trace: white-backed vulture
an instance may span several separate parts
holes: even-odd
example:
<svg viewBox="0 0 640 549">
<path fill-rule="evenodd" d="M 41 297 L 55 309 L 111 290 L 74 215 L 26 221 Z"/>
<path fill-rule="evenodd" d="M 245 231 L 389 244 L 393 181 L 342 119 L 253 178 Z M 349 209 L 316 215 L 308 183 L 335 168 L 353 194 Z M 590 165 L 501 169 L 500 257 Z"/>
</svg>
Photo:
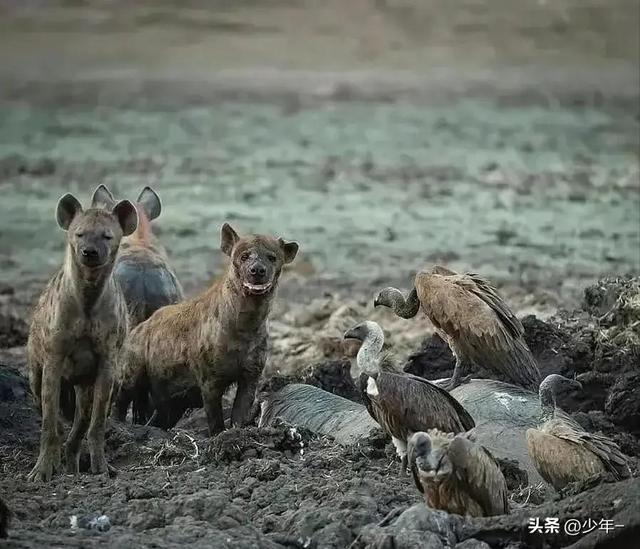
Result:
<svg viewBox="0 0 640 549">
<path fill-rule="evenodd" d="M 473 441 L 469 433 L 455 435 L 434 430 L 426 432 L 416 432 L 408 441 L 408 461 L 417 487 L 423 494 L 427 506 L 463 516 L 482 517 L 509 513 L 507 487 L 503 474 L 491 454 L 485 448 Z"/>
<path fill-rule="evenodd" d="M 406 297 L 396 288 L 384 288 L 374 300 L 374 306 L 388 306 L 401 318 L 410 318 L 416 315 L 421 306 L 439 334 L 449 345 L 456 358 L 456 364 L 452 378 L 444 386 L 449 391 L 469 379 L 474 364 L 483 368 L 500 374 L 504 381 L 536 391 L 540 382 L 540 374 L 534 358 L 523 338 L 523 326 L 490 283 L 480 276 L 472 273 L 460 274 L 436 265 L 432 270 L 419 272 L 415 278 L 414 287 Z"/>
<path fill-rule="evenodd" d="M 412 433 L 435 428 L 448 432 L 457 433 L 467 431 L 475 426 L 473 419 L 460 403 L 445 390 L 422 378 L 395 370 L 388 357 L 382 357 L 381 353 L 384 342 L 384 335 L 379 325 L 371 321 L 364 321 L 345 332 L 344 338 L 359 339 L 362 343 L 357 355 L 357 364 L 361 373 L 359 383 L 362 396 L 368 411 L 373 418 L 392 439 L 402 463 L 402 471 L 406 471 L 406 443 Z"/>
<path fill-rule="evenodd" d="M 568 417 L 556 414 L 556 392 L 561 388 L 583 388 L 579 382 L 557 374 L 553 374 L 546 377 L 540 385 L 539 394 L 541 406 L 541 416 L 538 428 L 531 428 L 526 431 L 527 448 L 533 463 L 542 477 L 558 491 L 571 482 L 582 481 L 604 473 L 609 473 L 617 480 L 628 477 L 630 473 L 628 460 L 615 443 L 604 435 L 586 432 L 580 425 Z"/>
</svg>

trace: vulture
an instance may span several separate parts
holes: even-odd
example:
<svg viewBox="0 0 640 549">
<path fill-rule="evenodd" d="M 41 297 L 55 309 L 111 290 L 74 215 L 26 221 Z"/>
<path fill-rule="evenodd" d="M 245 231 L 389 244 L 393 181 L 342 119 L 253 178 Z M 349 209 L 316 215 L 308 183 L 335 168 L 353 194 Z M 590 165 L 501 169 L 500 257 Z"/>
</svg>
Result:
<svg viewBox="0 0 640 549">
<path fill-rule="evenodd" d="M 616 444 L 604 435 L 586 432 L 579 424 L 567 416 L 556 413 L 556 394 L 559 389 L 583 388 L 580 382 L 555 374 L 546 377 L 540 385 L 539 392 L 541 415 L 538 428 L 531 428 L 526 431 L 527 449 L 534 465 L 542 477 L 558 491 L 562 489 L 571 482 L 581 481 L 607 473 L 617 480 L 630 476 L 629 461 Z"/>
<path fill-rule="evenodd" d="M 380 291 L 373 305 L 390 307 L 401 318 L 413 318 L 421 307 L 439 334 L 448 344 L 456 358 L 453 377 L 442 386 L 449 391 L 470 379 L 474 364 L 490 372 L 495 372 L 502 380 L 536 392 L 540 382 L 540 373 L 530 350 L 523 339 L 524 327 L 490 283 L 479 275 L 473 273 L 459 274 L 440 266 L 436 266 L 429 271 L 421 271 L 416 275 L 413 288 L 406 297 L 397 288 L 386 288 Z"/>
<path fill-rule="evenodd" d="M 383 331 L 377 323 L 370 321 L 365 321 L 344 332 L 344 338 L 361 340 L 362 344 L 357 354 L 357 364 L 360 371 L 359 387 L 367 409 L 372 418 L 391 436 L 398 455 L 401 459 L 402 472 L 406 472 L 407 458 L 407 439 L 415 432 L 436 428 L 446 432 L 458 433 L 472 429 L 475 425 L 473 418 L 456 399 L 445 390 L 422 378 L 396 370 L 389 358 L 381 355 L 384 339 Z"/>
<path fill-rule="evenodd" d="M 428 507 L 464 516 L 481 517 L 505 514 L 509 513 L 507 488 L 505 479 L 493 456 L 483 447 L 473 440 L 472 432 L 454 435 L 434 429 L 425 432 L 417 432 L 412 435 L 408 443 L 408 458 L 411 471 L 418 490 L 422 493 Z"/>
</svg>

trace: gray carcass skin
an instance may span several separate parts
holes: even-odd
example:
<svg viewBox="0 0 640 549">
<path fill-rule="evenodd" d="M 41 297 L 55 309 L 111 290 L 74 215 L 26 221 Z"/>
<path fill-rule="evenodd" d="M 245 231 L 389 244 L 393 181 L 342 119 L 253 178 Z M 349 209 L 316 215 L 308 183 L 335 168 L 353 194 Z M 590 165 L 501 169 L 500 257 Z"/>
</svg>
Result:
<svg viewBox="0 0 640 549">
<path fill-rule="evenodd" d="M 350 445 L 367 436 L 371 430 L 380 427 L 370 416 L 366 408 L 362 405 L 313 386 L 304 384 L 289 384 L 276 392 L 269 395 L 261 402 L 261 412 L 258 425 L 262 427 L 269 425 L 278 418 L 292 425 L 303 427 L 318 435 L 331 435 L 340 445 Z"/>
<path fill-rule="evenodd" d="M 476 423 L 475 431 L 477 441 L 488 449 L 496 458 L 514 460 L 528 473 L 529 485 L 543 482 L 530 459 L 526 446 L 525 433 L 527 428 L 537 426 L 541 412 L 538 394 L 513 385 L 492 380 L 473 379 L 450 392 L 466 408 Z M 260 426 L 268 425 L 277 417 L 288 423 L 306 428 L 319 435 L 331 435 L 339 444 L 348 445 L 368 436 L 371 429 L 379 426 L 369 415 L 364 406 L 309 385 L 291 383 L 263 400 Z"/>
<path fill-rule="evenodd" d="M 519 467 L 527 471 L 529 484 L 538 484 L 544 482 L 535 468 L 528 454 L 525 435 L 527 429 L 538 425 L 541 417 L 541 408 L 538 394 L 514 385 L 492 380 L 480 379 L 474 379 L 453 389 L 451 393 L 473 417 L 476 424 L 475 428 L 477 441 L 484 446 L 497 458 L 518 461 Z"/>
</svg>

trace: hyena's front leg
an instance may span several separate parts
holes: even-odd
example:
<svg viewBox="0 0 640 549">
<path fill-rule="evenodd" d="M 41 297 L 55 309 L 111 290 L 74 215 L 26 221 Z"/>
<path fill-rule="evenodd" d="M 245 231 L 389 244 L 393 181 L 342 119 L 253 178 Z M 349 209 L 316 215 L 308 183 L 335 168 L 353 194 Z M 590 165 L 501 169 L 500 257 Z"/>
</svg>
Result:
<svg viewBox="0 0 640 549">
<path fill-rule="evenodd" d="M 241 379 L 238 381 L 236 394 L 232 409 L 231 419 L 233 427 L 242 427 L 248 424 L 251 419 L 251 414 L 254 401 L 257 383 L 256 379 Z"/>
<path fill-rule="evenodd" d="M 29 373 L 29 382 L 32 395 L 39 415 L 42 415 L 42 383 L 43 373 L 42 366 L 35 362 L 31 363 L 31 358 L 30 361 L 28 375 Z"/>
<path fill-rule="evenodd" d="M 40 401 L 42 416 L 42 422 L 39 457 L 34 467 L 27 477 L 29 481 L 49 481 L 53 475 L 60 467 L 61 456 L 60 438 L 58 427 L 58 422 L 60 391 L 61 380 L 59 375 L 60 369 L 58 362 L 49 362 L 42 370 Z"/>
<path fill-rule="evenodd" d="M 65 449 L 67 473 L 79 473 L 79 463 L 81 442 L 89 426 L 92 414 L 92 402 L 93 392 L 91 386 L 87 386 L 75 385 L 75 412 L 73 426 L 66 442 Z"/>
<path fill-rule="evenodd" d="M 203 403 L 207 419 L 209 430 L 209 435 L 213 436 L 223 431 L 225 427 L 222 406 L 222 398 L 226 387 L 218 380 L 213 376 L 204 374 L 201 379 L 200 384 Z"/>
<path fill-rule="evenodd" d="M 141 361 L 135 352 L 125 343 L 118 355 L 116 380 L 114 384 L 113 395 L 113 412 L 116 418 L 121 422 L 125 422 L 129 407 L 135 396 L 135 388 L 139 374 L 138 371 L 144 368 L 140 365 Z M 135 416 L 133 423 L 136 423 Z"/>
<path fill-rule="evenodd" d="M 129 406 L 133 398 L 133 392 L 130 388 L 120 384 L 114 387 L 113 396 L 113 400 L 112 413 L 115 418 L 124 423 L 128 412 Z"/>
<path fill-rule="evenodd" d="M 91 419 L 87 436 L 90 455 L 91 472 L 95 474 L 104 473 L 114 470 L 107 463 L 104 451 L 104 441 L 106 425 L 106 421 L 113 381 L 113 375 L 110 367 L 104 363 L 99 366 L 98 374 L 93 387 L 93 402 Z"/>
</svg>

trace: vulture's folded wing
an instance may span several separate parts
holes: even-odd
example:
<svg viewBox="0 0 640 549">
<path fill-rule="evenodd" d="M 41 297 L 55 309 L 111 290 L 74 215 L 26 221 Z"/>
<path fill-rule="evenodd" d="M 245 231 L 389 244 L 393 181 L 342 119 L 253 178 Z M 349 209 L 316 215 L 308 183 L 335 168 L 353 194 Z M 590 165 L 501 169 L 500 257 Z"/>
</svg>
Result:
<svg viewBox="0 0 640 549">
<path fill-rule="evenodd" d="M 459 402 L 445 390 L 422 378 L 404 373 L 381 372 L 378 376 L 376 382 L 379 393 L 377 399 L 381 406 L 397 419 L 402 422 L 409 432 L 426 431 L 433 428 L 449 433 L 457 433 L 469 430 L 475 426 L 474 420 Z"/>
<path fill-rule="evenodd" d="M 456 436 L 449 446 L 448 455 L 453 467 L 454 473 L 466 491 L 483 509 L 485 516 L 504 514 L 508 513 L 508 494 L 505 479 L 493 456 L 482 446 L 474 443 L 464 436 Z"/>
<path fill-rule="evenodd" d="M 617 479 L 627 478 L 631 473 L 629 466 L 629 460 L 620 450 L 619 446 L 606 436 L 599 434 L 586 432 L 576 423 L 572 421 L 556 420 L 547 423 L 545 430 L 547 433 L 582 446 L 590 451 L 600 459 L 608 471 Z"/>
<path fill-rule="evenodd" d="M 448 276 L 430 273 L 420 273 L 416 278 L 416 288 L 424 311 L 436 327 L 446 333 L 453 341 L 456 352 L 486 369 L 499 371 L 512 383 L 534 390 L 538 389 L 540 377 L 536 362 L 522 337 L 523 329 L 519 321 L 493 288 L 476 274 L 454 275 Z"/>
</svg>

